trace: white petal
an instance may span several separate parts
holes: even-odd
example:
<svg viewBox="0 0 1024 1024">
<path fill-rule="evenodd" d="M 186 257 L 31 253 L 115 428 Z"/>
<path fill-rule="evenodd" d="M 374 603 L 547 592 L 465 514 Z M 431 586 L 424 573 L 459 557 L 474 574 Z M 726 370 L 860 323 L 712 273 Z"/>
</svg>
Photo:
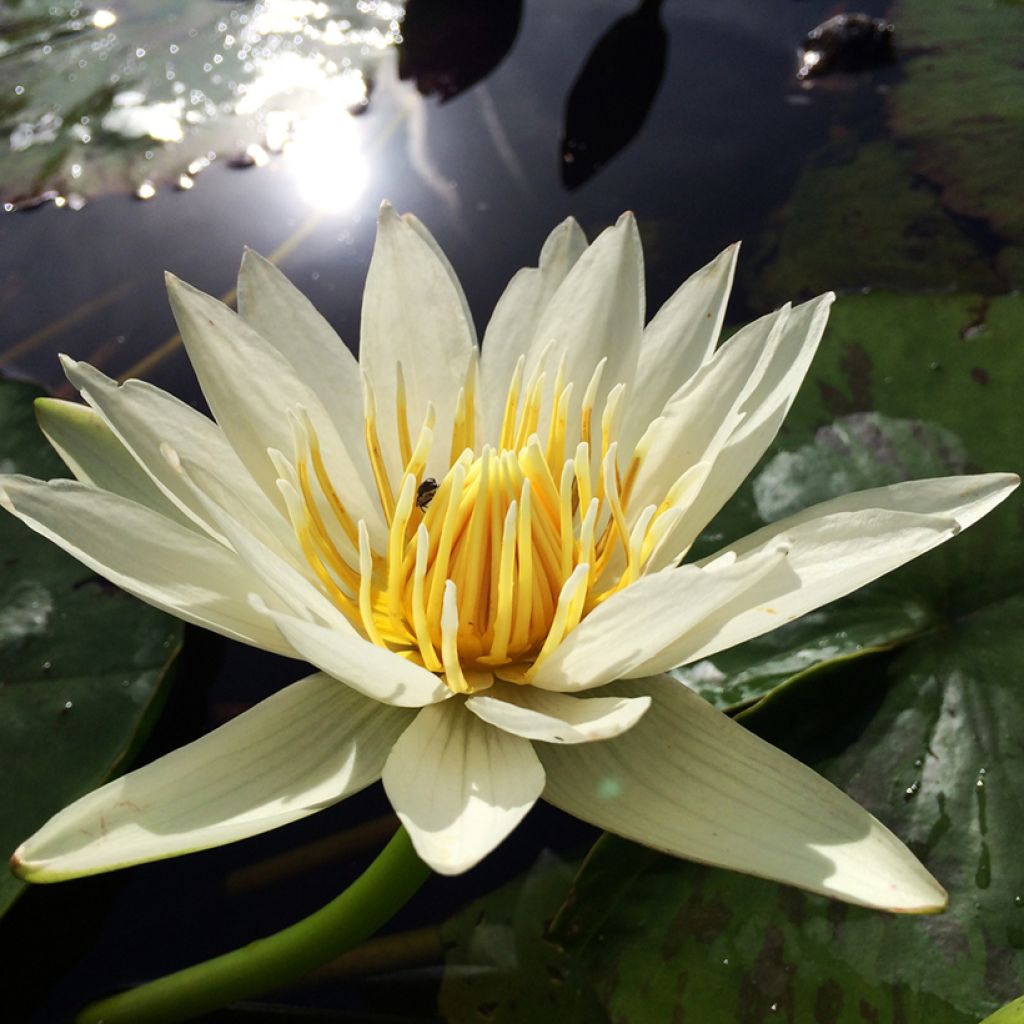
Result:
<svg viewBox="0 0 1024 1024">
<path fill-rule="evenodd" d="M 385 760 L 413 713 L 376 704 L 321 673 L 294 683 L 206 736 L 90 793 L 60 812 L 15 852 L 17 873 L 32 881 L 45 882 L 86 875 L 217 846 L 255 835 L 314 813 L 378 780 Z"/>
<path fill-rule="evenodd" d="M 230 550 L 210 538 L 178 524 L 141 505 L 75 481 L 57 480 L 46 482 L 19 476 L 0 477 L 0 505 L 103 577 L 137 597 L 180 618 L 269 651 L 293 655 L 269 621 L 250 607 L 248 595 L 257 590 L 276 606 L 280 603 Z"/>
<path fill-rule="evenodd" d="M 235 495 L 234 505 L 238 514 L 248 520 L 260 520 L 270 524 L 277 522 L 283 531 L 286 524 L 238 458 L 221 429 L 207 417 L 169 394 L 143 381 L 132 380 L 120 385 L 89 364 L 62 357 L 62 363 L 69 381 L 101 416 L 121 442 L 164 494 L 189 518 L 216 536 L 216 531 L 205 517 L 186 482 L 169 467 L 161 452 L 163 443 L 172 441 L 177 451 L 207 468 L 222 480 L 228 492 Z"/>
<path fill-rule="evenodd" d="M 423 708 L 395 745 L 382 774 L 386 793 L 411 838 L 419 856 L 437 872 L 448 875 L 458 874 L 474 866 L 503 840 L 525 816 L 544 788 L 544 773 L 530 742 L 489 726 L 464 708 L 460 699 Z"/>
<path fill-rule="evenodd" d="M 498 440 L 507 392 L 518 357 L 527 352 L 533 339 L 539 319 L 557 288 L 587 247 L 586 238 L 576 221 L 571 217 L 563 221 L 548 237 L 543 246 L 537 268 L 523 268 L 514 275 L 496 305 L 485 332 L 481 355 L 481 400 L 484 404 L 485 430 L 484 439 L 493 444 Z"/>
<path fill-rule="evenodd" d="M 301 657 L 373 700 L 401 707 L 417 707 L 446 700 L 453 695 L 439 678 L 425 669 L 387 650 L 359 637 L 326 628 L 284 613 L 269 610 L 265 613 L 273 620 L 282 635 Z"/>
<path fill-rule="evenodd" d="M 561 354 L 566 354 L 566 380 L 575 382 L 568 423 L 577 424 L 584 392 L 598 363 L 607 358 L 595 406 L 599 415 L 609 391 L 619 382 L 631 384 L 635 374 L 644 319 L 644 276 L 642 251 L 634 217 L 625 213 L 614 226 L 605 230 L 575 263 L 548 303 L 538 322 L 526 361 L 524 379 L 528 379 L 548 346 L 553 345 L 547 381 L 549 393 Z"/>
<path fill-rule="evenodd" d="M 776 436 L 800 388 L 824 332 L 834 294 L 828 293 L 792 309 L 776 348 L 744 404 L 744 418 L 717 454 L 707 479 L 694 502 L 676 529 L 671 540 L 676 552 L 683 553 L 725 504 L 753 469 Z"/>
<path fill-rule="evenodd" d="M 638 444 L 643 455 L 627 512 L 631 520 L 649 504 L 660 505 L 667 487 L 695 464 L 712 460 L 742 421 L 745 411 L 745 401 L 778 345 L 790 313 L 788 307 L 783 308 L 746 326 L 722 346 L 711 360 L 671 397 L 659 418 L 652 422 Z"/>
<path fill-rule="evenodd" d="M 764 633 L 851 592 L 947 540 L 985 514 L 1006 497 L 1020 482 L 1014 474 L 992 474 L 909 482 L 847 495 L 818 505 L 743 538 L 724 553 L 745 558 L 784 539 L 791 547 L 785 566 L 763 577 L 756 585 L 719 609 L 665 650 L 633 671 L 631 675 L 649 674 L 703 658 Z"/>
<path fill-rule="evenodd" d="M 248 247 L 244 253 L 238 279 L 237 296 L 239 315 L 282 354 L 302 381 L 317 394 L 333 421 L 352 458 L 360 464 L 360 469 L 367 480 L 370 472 L 363 439 L 362 391 L 358 361 L 334 330 L 312 304 L 277 267 Z"/>
<path fill-rule="evenodd" d="M 187 528 L 195 529 L 193 522 L 164 493 L 125 447 L 98 413 L 83 404 L 50 398 L 40 398 L 35 401 L 36 418 L 47 439 L 79 481 L 110 492 L 147 507 Z"/>
<path fill-rule="evenodd" d="M 547 744 L 537 749 L 548 776 L 544 798 L 567 812 L 617 834 L 674 855 L 767 878 L 865 906 L 904 912 L 934 912 L 945 907 L 946 893 L 893 834 L 867 812 L 813 771 L 744 729 L 668 676 L 616 685 L 615 691 L 627 697 L 649 692 L 654 704 L 635 728 L 608 742 L 565 748 Z"/>
<path fill-rule="evenodd" d="M 648 424 L 661 413 L 668 399 L 712 357 L 719 337 L 733 280 L 740 243 L 735 243 L 727 248 L 715 259 L 685 281 L 662 307 L 643 331 L 636 377 L 622 430 L 623 446 L 628 447 L 642 435 Z"/>
<path fill-rule="evenodd" d="M 634 726 L 650 706 L 650 697 L 582 699 L 561 693 L 547 692 L 530 686 L 496 683 L 489 691 L 466 699 L 466 707 L 484 721 L 502 730 L 527 739 L 545 742 L 573 744 L 603 740 L 616 736 Z"/>
<path fill-rule="evenodd" d="M 168 274 L 168 294 L 181 335 L 209 406 L 239 458 L 273 503 L 284 511 L 276 485 L 277 473 L 267 452 L 269 448 L 289 453 L 293 447 L 293 435 L 287 412 L 301 406 L 308 411 L 336 486 L 344 489 L 346 504 L 354 518 L 366 518 L 376 543 L 386 536 L 375 490 L 361 474 L 358 462 L 349 451 L 319 399 L 278 350 L 220 302 Z"/>
<path fill-rule="evenodd" d="M 597 687 L 632 673 L 701 624 L 723 606 L 728 607 L 767 576 L 785 575 L 786 552 L 778 542 L 750 557 L 732 562 L 728 560 L 705 568 L 693 564 L 645 576 L 596 607 L 539 666 L 532 681 L 537 687 L 559 691 L 575 691 Z"/>
<path fill-rule="evenodd" d="M 256 534 L 234 518 L 224 505 L 221 482 L 197 466 L 180 460 L 173 451 L 168 451 L 172 463 L 177 458 L 180 470 L 189 480 L 207 516 L 251 571 L 284 605 L 302 617 L 316 616 L 331 628 L 356 636 L 355 631 L 344 616 L 300 569 L 297 560 L 281 556 L 279 549 L 262 534 Z"/>
<path fill-rule="evenodd" d="M 438 258 L 436 244 L 427 242 L 416 227 L 400 218 L 388 203 L 381 207 L 376 241 L 363 298 L 359 362 L 369 375 L 376 397 L 381 442 L 392 479 L 397 479 L 400 464 L 398 437 L 394 424 L 398 363 L 402 365 L 408 400 L 409 430 L 414 439 L 427 414 L 428 402 L 436 407 L 435 444 L 426 472 L 440 479 L 447 464 L 458 390 L 464 385 L 469 366 L 477 356 L 474 328 L 467 318 L 464 296 L 454 283 L 447 262 Z"/>
</svg>

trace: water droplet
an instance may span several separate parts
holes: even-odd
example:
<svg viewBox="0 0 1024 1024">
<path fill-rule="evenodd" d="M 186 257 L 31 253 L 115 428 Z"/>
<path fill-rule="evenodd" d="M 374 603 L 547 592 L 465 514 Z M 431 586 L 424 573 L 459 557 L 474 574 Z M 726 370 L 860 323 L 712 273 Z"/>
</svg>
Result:
<svg viewBox="0 0 1024 1024">
<path fill-rule="evenodd" d="M 730 962 L 729 958 L 725 957 L 727 958 L 723 958 L 722 963 L 723 966 L 728 966 Z"/>
<path fill-rule="evenodd" d="M 920 780 L 916 780 L 904 790 L 904 799 L 908 801 L 914 798 L 917 794 L 920 788 Z"/>
<path fill-rule="evenodd" d="M 52 662 L 49 660 L 47 660 L 42 663 L 42 670 L 44 673 L 50 671 L 52 667 Z"/>
<path fill-rule="evenodd" d="M 773 1002 L 770 1006 L 770 1012 L 776 1012 L 778 1009 L 778 1004 L 777 1002 Z"/>
<path fill-rule="evenodd" d="M 141 200 L 148 200 L 154 197 L 156 193 L 156 189 L 153 183 L 149 181 L 143 181 L 136 189 L 134 195 Z"/>
<path fill-rule="evenodd" d="M 1018 895 L 1014 897 L 1014 906 L 1019 908 L 1024 907 L 1024 896 Z"/>
</svg>

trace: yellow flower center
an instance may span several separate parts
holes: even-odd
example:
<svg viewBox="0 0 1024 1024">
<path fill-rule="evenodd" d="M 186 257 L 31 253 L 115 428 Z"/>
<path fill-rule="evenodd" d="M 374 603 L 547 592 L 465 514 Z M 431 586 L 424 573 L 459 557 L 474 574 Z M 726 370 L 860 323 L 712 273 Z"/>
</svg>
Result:
<svg viewBox="0 0 1024 1024">
<path fill-rule="evenodd" d="M 401 366 L 397 377 L 396 424 L 402 472 L 394 489 L 380 445 L 376 401 L 368 381 L 364 379 L 365 442 L 387 528 L 386 550 L 372 550 L 366 523 L 353 521 L 331 480 L 312 424 L 301 411 L 296 415 L 295 487 L 287 506 L 304 555 L 335 605 L 367 639 L 442 675 L 455 692 L 470 692 L 490 684 L 491 673 L 528 683 L 533 670 L 595 606 L 635 580 L 672 519 L 663 515 L 670 501 L 644 509 L 629 529 L 624 510 L 640 464 L 640 449 L 634 452 L 624 475 L 619 472 L 616 436 L 625 385 L 610 389 L 598 424 L 594 407 L 604 363 L 598 366 L 579 406 L 579 429 L 567 440 L 573 385 L 564 381 L 564 360 L 545 403 L 545 373 L 540 368 L 524 386 L 522 357 L 508 391 L 498 445 L 475 447 L 475 363 L 459 393 L 446 474 L 438 481 L 424 475 L 434 436 L 435 415 L 431 407 L 413 445 Z"/>
</svg>

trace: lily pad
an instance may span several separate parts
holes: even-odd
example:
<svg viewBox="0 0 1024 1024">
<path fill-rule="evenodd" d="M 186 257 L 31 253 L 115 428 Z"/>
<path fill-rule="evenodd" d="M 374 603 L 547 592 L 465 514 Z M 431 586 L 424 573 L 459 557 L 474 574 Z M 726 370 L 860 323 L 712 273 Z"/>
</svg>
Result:
<svg viewBox="0 0 1024 1024">
<path fill-rule="evenodd" d="M 769 308 L 796 297 L 808 297 L 826 291 L 882 286 L 897 289 L 946 289 L 1004 291 L 1024 278 L 1004 278 L 987 264 L 987 256 L 942 206 L 935 191 L 913 175 L 910 155 L 884 139 L 863 144 L 831 143 L 809 161 L 800 176 L 789 199 L 770 224 L 743 271 L 754 308 Z"/>
<path fill-rule="evenodd" d="M 145 736 L 160 707 L 169 681 L 169 670 L 181 644 L 182 624 L 113 588 L 6 513 L 0 512 L 0 731 L 0 774 L 4 787 L 3 813 L 0 817 L 0 853 L 4 858 L 28 835 L 64 805 L 124 768 Z M 32 403 L 43 392 L 32 385 L 0 379 L 0 471 L 47 477 L 68 475 L 36 426 Z M 25 886 L 4 870 L 0 874 L 0 914 L 7 910 Z"/>
<path fill-rule="evenodd" d="M 462 909 L 442 926 L 442 939 L 446 948 L 445 969 L 438 1003 L 445 1020 L 455 1024 L 606 1024 L 610 1022 L 584 975 L 560 947 L 545 938 L 546 924 L 561 906 L 575 870 L 551 854 L 543 854 L 526 874 Z"/>
<path fill-rule="evenodd" d="M 930 918 L 898 917 L 862 910 L 750 878 L 672 860 L 608 836 L 587 861 L 552 934 L 587 971 L 612 1020 L 626 1022 L 679 1019 L 745 1023 L 777 1020 L 834 1024 L 893 1021 L 903 1024 L 972 1024 L 1017 995 L 1024 986 L 1024 877 L 1017 832 L 1024 790 L 1024 514 L 1018 495 L 967 533 L 870 588 L 820 613 L 814 626 L 825 654 L 742 714 L 750 728 L 793 750 L 876 814 L 910 845 L 951 893 L 948 913 Z M 923 437 L 958 438 L 952 453 L 972 470 L 1021 469 L 1018 398 L 1024 386 L 1024 297 L 904 296 L 876 294 L 840 300 L 819 358 L 773 453 L 714 529 L 727 539 L 764 523 L 764 480 L 775 480 L 773 515 L 806 495 L 816 501 L 830 488 L 818 432 L 832 420 L 871 410 L 899 421 L 921 420 Z M 912 611 L 905 636 L 891 636 L 885 652 L 850 649 L 847 624 L 884 619 L 899 602 Z M 768 651 L 763 643 L 747 645 L 732 664 L 754 675 L 788 654 L 782 632 Z M 808 626 L 797 623 L 788 632 L 790 658 L 804 654 Z M 879 459 L 878 482 L 891 480 L 893 460 Z M 839 656 L 827 652 L 828 631 Z"/>
<path fill-rule="evenodd" d="M 1024 149 L 1024 64 L 1021 60 L 1020 41 L 1024 34 L 1024 4 L 974 0 L 938 5 L 926 0 L 898 0 L 890 14 L 898 26 L 903 54 L 904 77 L 891 93 L 890 126 L 897 138 L 914 148 L 914 169 L 941 188 L 943 204 L 953 211 L 985 219 L 1004 239 L 1019 244 L 1024 240 L 1024 208 L 1020 201 L 1020 156 Z"/>
<path fill-rule="evenodd" d="M 301 0 L 248 4 L 212 4 L 205 0 L 177 3 L 127 0 L 105 7 L 88 7 L 75 0 L 56 5 L 46 0 L 24 0 L 0 16 L 0 67 L 11 86 L 0 100 L 0 136 L 7 140 L 0 163 L 0 200 L 11 210 L 51 199 L 74 209 L 99 192 L 128 191 L 147 199 L 162 182 L 189 189 L 195 176 L 220 154 L 240 166 L 259 165 L 289 144 L 297 144 L 306 162 L 339 161 L 347 112 L 363 109 L 380 56 L 397 41 L 401 4 L 345 2 L 315 4 Z"/>
</svg>

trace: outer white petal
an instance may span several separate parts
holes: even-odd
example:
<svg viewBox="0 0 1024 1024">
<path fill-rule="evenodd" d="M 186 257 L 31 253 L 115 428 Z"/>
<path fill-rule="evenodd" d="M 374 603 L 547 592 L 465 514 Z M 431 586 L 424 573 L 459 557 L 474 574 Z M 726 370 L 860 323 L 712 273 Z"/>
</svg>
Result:
<svg viewBox="0 0 1024 1024">
<path fill-rule="evenodd" d="M 239 315 L 282 354 L 302 381 L 317 394 L 334 423 L 352 458 L 358 464 L 364 479 L 369 479 L 370 469 L 364 448 L 361 379 L 357 360 L 326 320 L 277 267 L 248 247 L 244 253 L 238 278 L 237 294 Z"/>
<path fill-rule="evenodd" d="M 437 872 L 448 875 L 458 874 L 474 866 L 503 840 L 525 816 L 544 788 L 544 772 L 530 742 L 490 726 L 466 710 L 460 699 L 423 708 L 395 745 L 382 774 L 386 793 L 411 838 L 419 856 Z"/>
<path fill-rule="evenodd" d="M 789 884 L 865 906 L 904 912 L 938 911 L 946 905 L 946 893 L 893 834 L 867 812 L 813 771 L 744 729 L 668 676 L 615 685 L 621 696 L 652 694 L 653 706 L 632 730 L 607 742 L 564 748 L 548 744 L 537 749 L 548 776 L 545 799 L 571 814 L 607 830 L 671 854 Z"/>
<path fill-rule="evenodd" d="M 542 247 L 538 268 L 522 268 L 514 275 L 496 305 L 485 332 L 481 355 L 481 401 L 484 405 L 485 440 L 494 444 L 500 431 L 506 395 L 518 357 L 529 350 L 541 315 L 569 271 L 587 247 L 585 235 L 574 219 L 569 217 L 553 230 Z"/>
<path fill-rule="evenodd" d="M 464 296 L 454 282 L 447 262 L 439 258 L 435 244 L 426 241 L 418 229 L 400 218 L 388 203 L 380 210 L 377 237 L 363 298 L 359 362 L 368 374 L 376 396 L 382 447 L 393 479 L 398 479 L 399 459 L 397 433 L 394 427 L 397 364 L 402 365 L 407 392 L 410 434 L 415 438 L 426 416 L 428 402 L 436 406 L 435 445 L 426 472 L 440 479 L 448 465 L 449 447 L 458 392 L 477 353 L 474 328 L 467 318 Z"/>
<path fill-rule="evenodd" d="M 62 363 L 69 381 L 101 416 L 121 442 L 164 494 L 189 518 L 215 536 L 217 531 L 203 514 L 186 482 L 168 466 L 161 452 L 162 445 L 171 440 L 176 449 L 217 475 L 234 498 L 236 513 L 248 520 L 258 520 L 284 531 L 288 523 L 275 509 L 238 458 L 221 429 L 209 418 L 167 393 L 143 381 L 132 380 L 120 385 L 89 364 L 62 357 Z"/>
<path fill-rule="evenodd" d="M 605 230 L 576 261 L 548 303 L 539 319 L 525 366 L 525 378 L 529 378 L 549 344 L 553 345 L 549 359 L 547 383 L 549 394 L 561 355 L 566 354 L 566 380 L 575 382 L 568 423 L 578 425 L 578 413 L 586 387 L 601 358 L 608 359 L 597 395 L 596 407 L 599 416 L 607 393 L 618 383 L 632 384 L 636 370 L 645 309 L 643 256 L 633 214 L 624 214 L 614 226 Z"/>
<path fill-rule="evenodd" d="M 777 541 L 747 558 L 708 566 L 686 565 L 643 577 L 596 607 L 539 666 L 532 682 L 539 688 L 560 691 L 575 691 L 593 688 L 636 672 L 660 652 L 702 625 L 710 615 L 740 599 L 766 577 L 787 576 L 786 549 Z"/>
<path fill-rule="evenodd" d="M 778 345 L 790 313 L 787 306 L 748 325 L 720 348 L 711 360 L 671 397 L 658 418 L 652 422 L 639 442 L 638 449 L 643 455 L 630 501 L 628 514 L 632 520 L 647 505 L 661 503 L 666 488 L 694 464 L 713 460 L 744 418 L 746 400 Z"/>
<path fill-rule="evenodd" d="M 776 436 L 800 388 L 824 332 L 834 295 L 828 293 L 792 309 L 772 356 L 744 403 L 744 418 L 717 454 L 710 472 L 696 499 L 674 532 L 670 541 L 676 552 L 683 553 L 725 504 L 753 469 Z"/>
<path fill-rule="evenodd" d="M 660 414 L 669 398 L 712 357 L 719 337 L 734 276 L 739 242 L 727 248 L 715 259 L 685 281 L 661 308 L 643 332 L 636 375 L 622 429 L 623 447 L 627 448 L 641 436 L 648 424 Z"/>
<path fill-rule="evenodd" d="M 403 658 L 362 638 L 323 627 L 282 612 L 265 610 L 286 640 L 300 656 L 369 698 L 387 704 L 403 707 L 419 707 L 448 699 L 453 694 L 437 676 Z"/>
<path fill-rule="evenodd" d="M 466 699 L 467 708 L 484 721 L 500 729 L 526 739 L 545 742 L 571 744 L 603 740 L 616 736 L 634 726 L 650 706 L 650 697 L 582 699 L 561 693 L 547 692 L 536 688 L 500 682 L 484 693 Z"/>
<path fill-rule="evenodd" d="M 731 546 L 724 554 L 746 558 L 785 539 L 790 546 L 784 572 L 772 572 L 734 600 L 721 607 L 680 639 L 630 673 L 634 676 L 652 673 L 699 659 L 762 634 L 853 591 L 945 541 L 980 518 L 1011 493 L 1020 481 L 1014 474 L 989 474 L 914 481 L 847 495 L 813 507 L 756 532 Z"/>
<path fill-rule="evenodd" d="M 376 541 L 386 536 L 376 495 L 360 472 L 360 463 L 350 452 L 316 394 L 277 349 L 219 301 L 168 275 L 168 294 L 181 335 L 209 406 L 239 458 L 273 503 L 283 509 L 276 485 L 277 476 L 267 449 L 289 452 L 293 447 L 293 435 L 287 412 L 301 406 L 308 411 L 336 485 L 344 488 L 346 504 L 354 518 L 365 518 Z"/>
<path fill-rule="evenodd" d="M 389 752 L 413 713 L 376 704 L 321 673 L 294 683 L 206 736 L 98 789 L 62 810 L 15 852 L 15 868 L 21 876 L 36 882 L 58 881 L 212 847 L 256 835 L 322 809 L 378 780 Z"/>
<path fill-rule="evenodd" d="M 191 529 L 199 528 L 164 493 L 125 447 L 98 413 L 83 404 L 50 398 L 40 398 L 35 401 L 36 418 L 47 439 L 79 481 L 113 493 L 144 506 Z"/>
<path fill-rule="evenodd" d="M 270 622 L 251 608 L 247 595 L 257 590 L 276 606 L 280 604 L 233 552 L 216 541 L 119 496 L 74 481 L 60 480 L 45 482 L 19 476 L 0 477 L 0 505 L 100 575 L 139 598 L 178 617 L 221 634 L 273 652 L 294 655 Z"/>
<path fill-rule="evenodd" d="M 170 462 L 177 461 L 180 471 L 188 478 L 207 516 L 253 573 L 284 605 L 302 617 L 316 616 L 330 627 L 355 637 L 356 632 L 345 617 L 301 570 L 297 561 L 280 555 L 277 548 L 233 518 L 225 506 L 222 483 L 197 466 L 181 461 L 173 450 L 168 450 Z"/>
</svg>

